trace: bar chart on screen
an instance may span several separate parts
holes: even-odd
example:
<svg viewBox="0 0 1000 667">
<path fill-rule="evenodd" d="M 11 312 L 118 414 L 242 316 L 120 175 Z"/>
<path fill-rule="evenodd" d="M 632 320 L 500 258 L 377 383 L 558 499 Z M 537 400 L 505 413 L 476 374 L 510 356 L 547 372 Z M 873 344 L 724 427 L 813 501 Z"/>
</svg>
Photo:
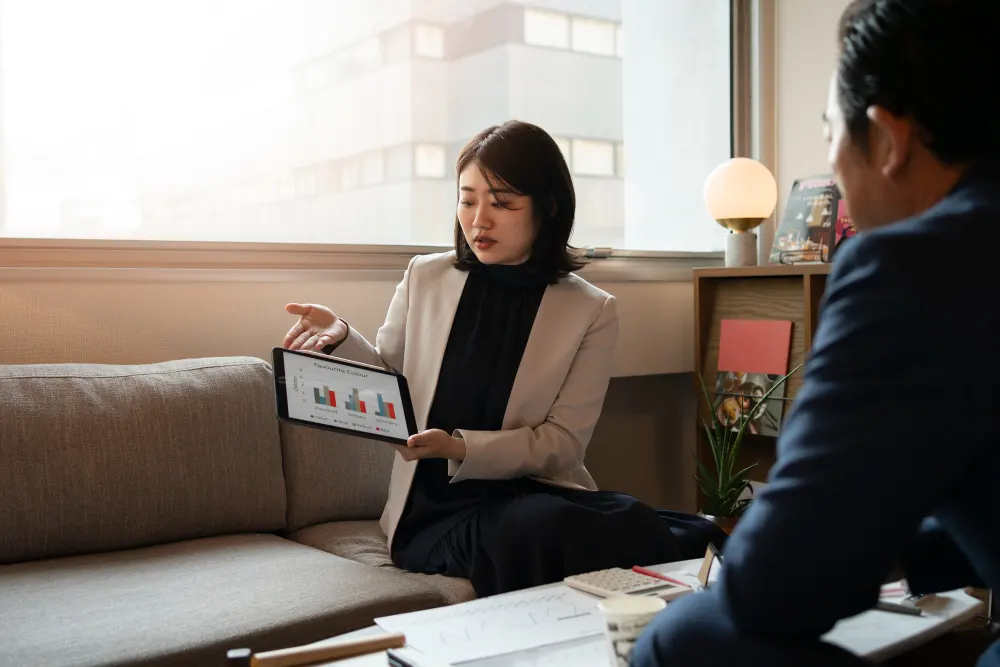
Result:
<svg viewBox="0 0 1000 667">
<path fill-rule="evenodd" d="M 330 364 L 289 354 L 285 362 L 288 409 L 290 417 L 316 423 L 380 435 L 403 438 L 408 436 L 397 379 L 390 375 Z"/>
<path fill-rule="evenodd" d="M 324 405 L 332 407 L 337 407 L 337 404 L 335 392 L 325 385 L 313 387 L 314 403 L 318 405 Z"/>
</svg>

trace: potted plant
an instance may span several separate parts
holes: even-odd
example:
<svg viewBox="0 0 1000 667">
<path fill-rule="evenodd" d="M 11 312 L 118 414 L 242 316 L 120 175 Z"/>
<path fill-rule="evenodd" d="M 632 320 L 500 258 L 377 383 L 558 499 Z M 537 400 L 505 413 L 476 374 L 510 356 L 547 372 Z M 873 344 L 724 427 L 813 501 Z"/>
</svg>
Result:
<svg viewBox="0 0 1000 667">
<path fill-rule="evenodd" d="M 704 462 L 696 457 L 697 473 L 695 477 L 700 493 L 700 512 L 728 533 L 732 530 L 750 502 L 749 498 L 742 497 L 746 490 L 752 491 L 750 475 L 757 463 L 753 463 L 741 469 L 736 469 L 741 444 L 751 422 L 764 412 L 767 399 L 794 373 L 803 365 L 799 365 L 777 380 L 760 398 L 755 400 L 748 410 L 741 410 L 734 421 L 720 418 L 719 406 L 723 398 L 713 401 L 699 372 L 699 378 L 703 395 L 711 414 L 711 422 L 702 421 L 715 470 L 710 469 Z"/>
</svg>

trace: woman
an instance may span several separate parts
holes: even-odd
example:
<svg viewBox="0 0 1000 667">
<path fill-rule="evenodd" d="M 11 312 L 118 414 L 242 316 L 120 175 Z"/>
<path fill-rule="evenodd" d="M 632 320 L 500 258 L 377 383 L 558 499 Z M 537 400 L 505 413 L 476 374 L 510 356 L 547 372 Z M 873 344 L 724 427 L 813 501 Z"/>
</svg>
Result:
<svg viewBox="0 0 1000 667">
<path fill-rule="evenodd" d="M 540 128 L 519 121 L 485 129 L 464 148 L 457 162 L 458 202 L 454 252 L 413 258 L 398 287 L 374 346 L 324 306 L 289 304 L 286 310 L 300 319 L 284 339 L 285 348 L 316 350 L 402 372 L 409 382 L 419 432 L 397 449 L 382 526 L 388 537 L 393 562 L 406 570 L 468 577 L 479 597 L 560 580 L 567 575 L 611 567 L 671 561 L 704 553 L 704 534 L 685 550 L 663 516 L 627 495 L 599 491 L 584 465 L 584 455 L 602 407 L 610 377 L 618 330 L 615 298 L 573 274 L 581 265 L 568 245 L 575 214 L 575 195 L 569 170 L 555 141 Z M 672 517 L 678 530 L 702 528 L 695 518 Z"/>
</svg>

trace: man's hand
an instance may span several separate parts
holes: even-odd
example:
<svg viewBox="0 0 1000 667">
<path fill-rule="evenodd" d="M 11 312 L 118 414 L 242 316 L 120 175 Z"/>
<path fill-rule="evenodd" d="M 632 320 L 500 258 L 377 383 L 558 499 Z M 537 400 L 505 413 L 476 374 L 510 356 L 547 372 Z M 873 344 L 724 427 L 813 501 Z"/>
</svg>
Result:
<svg viewBox="0 0 1000 667">
<path fill-rule="evenodd" d="M 454 437 L 439 429 L 431 429 L 410 437 L 406 445 L 393 445 L 406 461 L 412 461 L 427 458 L 442 458 L 460 461 L 464 459 L 466 452 L 465 442 L 462 438 Z"/>
</svg>

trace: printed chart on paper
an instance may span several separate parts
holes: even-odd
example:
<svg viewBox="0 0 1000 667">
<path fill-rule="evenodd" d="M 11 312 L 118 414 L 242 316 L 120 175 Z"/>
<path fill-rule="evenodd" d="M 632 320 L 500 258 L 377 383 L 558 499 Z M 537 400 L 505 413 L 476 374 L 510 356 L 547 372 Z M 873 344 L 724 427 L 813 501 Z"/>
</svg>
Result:
<svg viewBox="0 0 1000 667">
<path fill-rule="evenodd" d="M 376 623 L 386 631 L 404 633 L 410 646 L 447 663 L 459 663 L 507 654 L 603 634 L 603 621 L 597 610 L 598 599 L 562 586 L 558 586 L 482 599 L 443 608 L 376 619 Z"/>
</svg>

